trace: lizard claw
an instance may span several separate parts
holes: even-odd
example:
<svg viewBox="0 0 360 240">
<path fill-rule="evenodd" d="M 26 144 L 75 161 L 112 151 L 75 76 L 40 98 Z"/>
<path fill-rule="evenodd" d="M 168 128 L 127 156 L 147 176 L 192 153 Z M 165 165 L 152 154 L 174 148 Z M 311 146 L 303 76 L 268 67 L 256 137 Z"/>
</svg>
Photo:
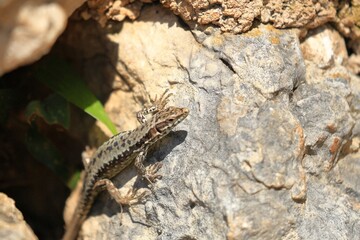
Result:
<svg viewBox="0 0 360 240">
<path fill-rule="evenodd" d="M 150 194 L 145 191 L 144 191 L 140 193 L 139 192 L 137 189 L 132 188 L 130 189 L 129 189 L 125 196 L 122 197 L 122 201 L 119 203 L 125 205 L 131 205 L 135 200 L 136 202 L 140 200 L 144 197 Z"/>
<path fill-rule="evenodd" d="M 156 96 L 154 101 L 153 103 L 154 107 L 155 105 L 158 111 L 164 109 L 166 105 L 169 101 L 169 98 L 173 95 L 172 93 L 168 93 L 169 89 L 167 89 L 158 100 L 157 96 Z"/>
<path fill-rule="evenodd" d="M 162 163 L 158 162 L 152 165 L 147 168 L 145 173 L 143 177 L 151 184 L 153 184 L 157 179 L 161 179 L 162 177 L 162 175 L 157 173 L 162 166 Z"/>
<path fill-rule="evenodd" d="M 166 105 L 169 101 L 169 97 L 173 94 L 172 93 L 168 93 L 168 88 L 162 95 L 159 100 L 156 95 L 154 102 L 153 100 L 151 104 L 151 105 L 146 107 L 137 113 L 137 117 L 138 121 L 142 124 L 144 124 L 147 120 L 145 116 L 151 113 L 153 113 L 153 114 L 160 111 L 164 109 Z"/>
</svg>

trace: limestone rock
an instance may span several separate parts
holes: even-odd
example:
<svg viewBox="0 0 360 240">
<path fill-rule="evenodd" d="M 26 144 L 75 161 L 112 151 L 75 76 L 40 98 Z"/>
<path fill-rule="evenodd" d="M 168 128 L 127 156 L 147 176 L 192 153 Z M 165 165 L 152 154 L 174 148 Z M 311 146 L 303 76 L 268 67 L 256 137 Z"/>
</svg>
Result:
<svg viewBox="0 0 360 240">
<path fill-rule="evenodd" d="M 345 36 L 350 38 L 354 40 L 359 40 L 360 38 L 360 1 L 358 0 L 355 0 L 351 1 L 339 1 L 339 4 L 337 16 L 337 20 L 335 23 L 338 30 Z"/>
<path fill-rule="evenodd" d="M 325 69 L 312 59 L 322 59 L 317 56 L 304 61 L 297 35 L 292 30 L 277 30 L 270 26 L 260 25 L 243 35 L 222 34 L 215 29 L 204 32 L 185 29 L 175 16 L 156 5 L 144 8 L 138 21 L 122 23 L 120 33 L 107 33 L 101 50 L 88 48 L 88 59 L 86 65 L 99 62 L 99 50 L 105 54 L 115 67 L 117 90 L 109 98 L 106 107 L 123 130 L 133 129 L 137 125 L 135 115 L 149 99 L 169 88 L 174 94 L 170 104 L 190 108 L 190 116 L 152 149 L 147 157 L 147 163 L 163 162 L 162 179 L 155 183 L 153 191 L 138 203 L 126 208 L 121 219 L 120 208 L 105 192 L 100 194 L 79 235 L 84 239 L 154 239 L 352 239 L 358 235 L 360 213 L 359 204 L 359 189 L 350 179 L 360 173 L 356 164 L 360 129 L 359 121 L 360 97 L 359 78 L 347 71 L 340 61 L 329 61 Z M 136 170 L 132 166 L 113 180 L 125 192 L 133 185 L 146 192 L 146 184 L 136 177 Z M 94 68 L 85 67 L 83 71 L 92 78 L 92 82 L 102 82 L 102 74 L 96 74 Z M 335 60 L 347 55 L 336 48 L 335 42 L 330 42 L 329 46 Z M 96 71 L 109 72 L 105 64 L 103 69 L 97 67 Z M 354 168 L 345 167 L 347 161 Z"/>
<path fill-rule="evenodd" d="M 20 0 L 6 0 L 1 2 L 0 9 L 0 76 L 9 71 L 21 66 L 34 62 L 50 51 L 50 49 L 59 36 L 64 30 L 67 23 L 67 17 L 78 7 L 82 4 L 84 0 L 70 1 L 72 0 L 46 1 L 41 1 L 33 0 L 24 2 Z"/>
<path fill-rule="evenodd" d="M 13 200 L 6 195 L 0 192 L 0 239 L 13 240 L 32 240 L 37 238 L 31 229 L 26 223 L 21 212 L 16 208 L 14 200 Z"/>
<path fill-rule="evenodd" d="M 278 1 L 274 0 L 266 1 L 255 1 L 237 0 L 227 1 L 223 0 L 209 1 L 195 1 L 173 0 L 161 0 L 161 3 L 172 10 L 176 14 L 180 15 L 185 21 L 202 25 L 207 25 L 212 24 L 220 27 L 222 31 L 236 33 L 244 32 L 250 29 L 258 19 L 263 23 L 270 23 L 277 28 L 303 27 L 311 29 L 330 21 L 334 21 L 336 17 L 336 4 L 332 1 L 323 1 L 315 2 L 310 0 L 302 1 Z"/>
</svg>

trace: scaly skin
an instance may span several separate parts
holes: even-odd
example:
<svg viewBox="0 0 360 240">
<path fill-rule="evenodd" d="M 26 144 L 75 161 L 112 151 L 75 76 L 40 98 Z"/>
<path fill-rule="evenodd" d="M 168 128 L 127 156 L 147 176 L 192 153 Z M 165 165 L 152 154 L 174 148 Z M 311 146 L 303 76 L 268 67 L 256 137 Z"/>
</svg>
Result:
<svg viewBox="0 0 360 240">
<path fill-rule="evenodd" d="M 153 144 L 166 135 L 177 125 L 188 116 L 189 110 L 185 108 L 171 107 L 165 107 L 169 96 L 166 91 L 159 100 L 155 101 L 153 106 L 145 109 L 138 113 L 138 120 L 142 125 L 131 131 L 122 132 L 112 137 L 102 145 L 98 149 L 89 163 L 85 167 L 85 176 L 81 196 L 72 219 L 66 230 L 63 240 L 74 240 L 77 236 L 81 226 L 88 214 L 96 197 L 102 190 L 107 189 L 110 195 L 120 204 L 126 204 L 128 200 L 121 196 L 110 180 L 112 178 L 118 174 L 129 165 L 135 161 L 135 165 L 140 175 L 152 183 L 158 176 L 156 173 L 160 167 L 160 163 L 146 169 L 143 164 L 148 148 Z M 149 114 L 153 112 L 153 116 L 147 121 L 144 115 Z"/>
</svg>

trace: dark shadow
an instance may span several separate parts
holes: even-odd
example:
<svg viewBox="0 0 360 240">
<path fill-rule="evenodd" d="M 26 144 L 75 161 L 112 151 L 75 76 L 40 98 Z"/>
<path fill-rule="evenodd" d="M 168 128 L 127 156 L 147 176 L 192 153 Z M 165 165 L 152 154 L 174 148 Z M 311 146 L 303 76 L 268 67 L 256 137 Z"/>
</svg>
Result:
<svg viewBox="0 0 360 240">
<path fill-rule="evenodd" d="M 25 220 L 31 227 L 39 239 L 60 239 L 64 231 L 63 210 L 66 199 L 70 191 L 66 184 L 70 183 L 70 177 L 77 171 L 82 170 L 81 152 L 85 149 L 85 145 L 89 145 L 88 133 L 96 121 L 78 108 L 70 105 L 71 120 L 70 128 L 66 129 L 58 124 L 49 124 L 38 117 L 31 124 L 25 113 L 30 102 L 36 100 L 41 102 L 53 93 L 50 87 L 37 80 L 36 71 L 44 67 L 43 78 L 51 80 L 64 76 L 71 72 L 76 73 L 100 101 L 106 102 L 111 93 L 114 79 L 117 74 L 115 67 L 118 55 L 118 44 L 110 41 L 107 37 L 107 32 L 95 21 L 80 21 L 70 18 L 67 28 L 55 43 L 49 54 L 33 64 L 19 68 L 1 77 L 0 82 L 0 88 L 19 94 L 16 104 L 9 101 L 5 102 L 10 107 L 0 124 L 0 142 L 6 141 L 0 147 L 1 155 L 0 159 L 1 165 L 0 180 L 0 191 L 6 193 L 15 200 L 17 206 L 24 216 Z M 44 163 L 32 155 L 31 150 L 37 148 L 39 153 L 48 153 L 41 143 L 29 150 L 26 140 L 29 139 L 29 130 L 34 124 L 38 128 L 38 133 L 56 149 L 57 159 L 52 156 L 44 157 L 48 161 Z M 62 177 L 55 171 L 59 166 L 66 170 Z M 90 106 L 94 102 L 85 100 L 81 102 L 86 106 Z M 124 90 L 129 89 L 129 84 L 123 83 Z M 56 65 L 64 63 L 63 68 L 59 70 Z"/>
<path fill-rule="evenodd" d="M 183 143 L 188 133 L 187 131 L 183 130 L 177 130 L 179 131 L 175 131 L 171 132 L 166 136 L 158 142 L 154 144 L 149 151 L 147 158 L 147 159 L 154 158 L 155 158 L 157 162 L 159 162 L 163 161 L 172 150 L 177 146 Z M 149 162 L 152 163 L 154 162 Z"/>
</svg>

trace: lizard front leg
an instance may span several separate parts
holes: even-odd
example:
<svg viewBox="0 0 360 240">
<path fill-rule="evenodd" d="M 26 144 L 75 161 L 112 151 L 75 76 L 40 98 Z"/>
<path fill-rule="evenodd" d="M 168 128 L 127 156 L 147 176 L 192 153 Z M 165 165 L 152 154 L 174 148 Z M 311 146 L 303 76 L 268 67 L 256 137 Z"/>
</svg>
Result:
<svg viewBox="0 0 360 240">
<path fill-rule="evenodd" d="M 158 175 L 157 172 L 162 166 L 162 164 L 158 162 L 152 165 L 145 169 L 144 162 L 148 149 L 148 147 L 147 147 L 143 149 L 136 158 L 134 164 L 138 171 L 138 174 L 146 179 L 149 183 L 153 184 L 154 183 L 156 179 L 158 179 L 162 177 L 159 173 Z"/>
<path fill-rule="evenodd" d="M 123 209 L 123 205 L 130 205 L 134 200 L 138 201 L 146 195 L 146 192 L 142 192 L 142 193 L 137 195 L 137 191 L 133 189 L 133 188 L 128 191 L 126 195 L 121 194 L 120 190 L 115 186 L 111 180 L 107 179 L 103 179 L 99 180 L 95 183 L 93 188 L 94 190 L 98 188 L 103 189 L 105 188 L 108 192 L 111 197 L 119 204 L 120 208 L 120 217 L 122 220 Z"/>
</svg>

